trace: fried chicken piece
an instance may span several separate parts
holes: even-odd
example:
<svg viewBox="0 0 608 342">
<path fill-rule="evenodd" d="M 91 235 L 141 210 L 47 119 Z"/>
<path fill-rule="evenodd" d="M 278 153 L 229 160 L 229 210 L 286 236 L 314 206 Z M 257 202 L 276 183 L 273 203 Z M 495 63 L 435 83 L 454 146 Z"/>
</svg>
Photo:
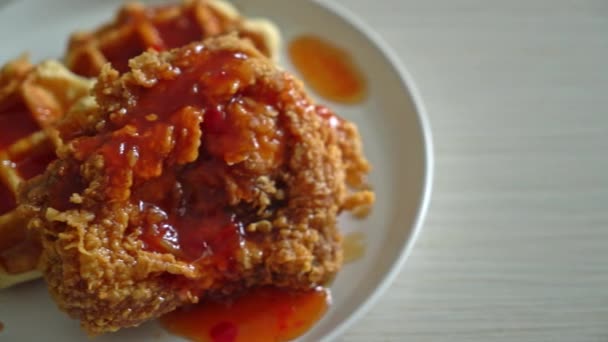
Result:
<svg viewBox="0 0 608 342">
<path fill-rule="evenodd" d="M 184 0 L 179 4 L 147 6 L 137 2 L 128 3 L 121 8 L 112 22 L 104 25 L 92 32 L 77 32 L 71 36 L 66 56 L 66 65 L 77 74 L 90 77 L 97 77 L 104 64 L 109 62 L 120 72 L 128 72 L 128 61 L 149 49 L 160 51 L 175 48 L 210 37 L 233 32 L 252 41 L 266 56 L 276 57 L 280 38 L 279 30 L 269 20 L 244 18 L 230 3 L 223 0 Z"/>
<path fill-rule="evenodd" d="M 82 118 L 72 113 L 58 128 L 68 143 L 44 176 L 33 180 L 22 191 L 23 210 L 34 216 L 29 225 L 43 234 L 45 277 L 55 301 L 93 335 L 137 325 L 206 296 L 231 296 L 254 286 L 270 285 L 293 289 L 307 289 L 327 282 L 341 268 L 341 237 L 336 225 L 337 215 L 343 210 L 372 204 L 373 192 L 363 189 L 369 165 L 362 155 L 360 139 L 355 126 L 312 102 L 297 79 L 278 68 L 248 42 L 231 35 L 161 53 L 148 52 L 130 61 L 131 71 L 122 75 L 108 66 L 103 69 L 94 90 L 100 111 L 84 113 Z"/>
</svg>

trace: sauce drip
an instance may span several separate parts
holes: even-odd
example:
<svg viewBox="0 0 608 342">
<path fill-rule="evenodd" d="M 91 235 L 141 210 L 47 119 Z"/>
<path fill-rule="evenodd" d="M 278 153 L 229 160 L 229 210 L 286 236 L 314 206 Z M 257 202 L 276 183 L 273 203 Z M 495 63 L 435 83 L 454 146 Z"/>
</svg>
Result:
<svg viewBox="0 0 608 342">
<path fill-rule="evenodd" d="M 177 310 L 161 318 L 162 325 L 171 333 L 199 342 L 245 342 L 290 341 L 304 334 L 324 315 L 330 302 L 330 295 L 327 289 L 320 288 L 305 292 L 292 292 L 275 288 L 266 287 L 253 290 L 229 303 L 209 301 L 200 303 L 191 307 Z"/>
<path fill-rule="evenodd" d="M 39 130 L 37 123 L 35 122 L 27 108 L 22 105 L 18 105 L 1 112 L 0 113 L 0 149 L 4 149 L 18 140 L 27 136 Z"/>
<path fill-rule="evenodd" d="M 354 232 L 344 236 L 342 243 L 343 251 L 343 263 L 351 263 L 356 261 L 360 259 L 365 255 L 366 249 L 366 238 L 364 233 L 360 232 Z"/>
<path fill-rule="evenodd" d="M 366 98 L 367 88 L 365 79 L 348 52 L 323 39 L 314 36 L 306 35 L 297 38 L 290 43 L 288 49 L 291 60 L 309 86 L 320 95 L 329 100 L 341 103 L 353 104 L 361 102 Z"/>
</svg>

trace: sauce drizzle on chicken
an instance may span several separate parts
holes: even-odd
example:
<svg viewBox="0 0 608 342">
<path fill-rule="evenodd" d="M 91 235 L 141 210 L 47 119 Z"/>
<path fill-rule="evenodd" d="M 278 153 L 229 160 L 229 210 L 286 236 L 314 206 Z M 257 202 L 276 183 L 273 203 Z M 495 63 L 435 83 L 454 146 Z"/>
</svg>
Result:
<svg viewBox="0 0 608 342">
<path fill-rule="evenodd" d="M 216 178 L 226 171 L 226 167 L 249 159 L 253 153 L 260 156 L 262 168 L 275 169 L 283 160 L 283 132 L 272 118 L 256 117 L 254 113 L 269 110 L 258 103 L 249 100 L 248 95 L 260 99 L 262 103 L 274 104 L 277 100 L 264 93 L 264 89 L 250 89 L 248 94 L 235 94 L 230 98 L 224 97 L 244 84 L 250 84 L 253 79 L 252 70 L 244 63 L 250 56 L 240 51 L 206 51 L 202 45 L 193 45 L 179 52 L 180 65 L 163 71 L 165 80 L 152 80 L 155 84 L 150 88 L 142 88 L 134 92 L 131 99 L 133 106 L 119 109 L 112 114 L 104 133 L 75 141 L 76 155 L 83 159 L 94 153 L 103 155 L 110 183 L 119 186 L 134 181 L 132 201 L 136 201 L 142 213 L 142 238 L 146 248 L 161 252 L 170 252 L 190 262 L 205 257 L 213 257 L 216 264 L 227 263 L 243 242 L 244 223 L 227 208 L 228 199 L 225 193 L 213 187 Z M 201 139 L 199 151 L 203 156 L 202 160 L 192 163 L 197 155 L 182 147 Z M 127 194 L 110 186 L 106 189 L 108 197 L 120 200 Z M 125 173 L 128 168 L 133 167 L 133 174 Z M 164 169 L 173 170 L 166 173 L 159 177 Z M 163 140 L 152 137 L 169 137 Z"/>
</svg>

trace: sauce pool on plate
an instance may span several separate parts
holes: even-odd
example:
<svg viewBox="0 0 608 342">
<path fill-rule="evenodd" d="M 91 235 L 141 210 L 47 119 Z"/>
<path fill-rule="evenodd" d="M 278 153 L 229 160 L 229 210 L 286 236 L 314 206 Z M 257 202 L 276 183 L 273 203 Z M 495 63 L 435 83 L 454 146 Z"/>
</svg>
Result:
<svg viewBox="0 0 608 342">
<path fill-rule="evenodd" d="M 290 58 L 294 65 L 301 74 L 304 80 L 313 90 L 326 99 L 340 103 L 349 104 L 354 104 L 364 101 L 367 94 L 367 85 L 363 75 L 347 51 L 326 40 L 310 35 L 303 35 L 290 42 L 288 49 Z"/>
<path fill-rule="evenodd" d="M 322 288 L 301 292 L 293 292 L 270 287 L 265 287 L 253 290 L 246 294 L 229 302 L 206 301 L 193 306 L 177 310 L 162 317 L 161 324 L 171 333 L 199 342 L 261 342 L 274 341 L 279 342 L 290 341 L 304 334 L 324 315 L 330 303 L 330 295 L 329 290 Z"/>
</svg>

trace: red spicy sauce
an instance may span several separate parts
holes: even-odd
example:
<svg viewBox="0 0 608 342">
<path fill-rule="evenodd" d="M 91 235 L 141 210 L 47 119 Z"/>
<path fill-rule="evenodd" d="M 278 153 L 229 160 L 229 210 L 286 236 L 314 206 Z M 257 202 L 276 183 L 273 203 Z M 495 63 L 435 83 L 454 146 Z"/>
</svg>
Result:
<svg viewBox="0 0 608 342">
<path fill-rule="evenodd" d="M 246 294 L 230 302 L 222 302 L 206 301 L 190 307 L 177 310 L 161 318 L 162 325 L 170 332 L 198 342 L 263 342 L 274 341 L 279 342 L 292 340 L 306 333 L 325 313 L 330 302 L 330 295 L 327 289 L 320 288 L 304 292 L 294 292 L 273 288 L 266 287 L 253 290 Z"/>
<path fill-rule="evenodd" d="M 0 181 L 0 215 L 4 214 L 12 210 L 16 207 L 16 204 L 15 199 L 13 194 L 4 183 Z"/>
<path fill-rule="evenodd" d="M 190 9 L 181 15 L 177 16 L 165 21 L 158 20 L 154 25 L 159 36 L 161 45 L 156 48 L 165 49 L 169 49 L 182 46 L 194 41 L 199 40 L 203 37 L 203 32 L 199 23 L 198 23 L 193 9 Z M 172 7 L 166 8 L 160 7 L 147 10 L 149 18 L 150 17 L 158 16 L 158 13 L 162 11 L 170 11 Z"/>
<path fill-rule="evenodd" d="M 291 42 L 288 49 L 291 60 L 299 71 L 307 84 L 320 95 L 332 101 L 349 104 L 359 103 L 365 99 L 367 90 L 366 82 L 361 72 L 347 51 L 334 45 L 330 42 L 314 36 L 307 35 L 298 37 Z"/>
<path fill-rule="evenodd" d="M 50 141 L 46 141 L 44 145 L 40 149 L 28 154 L 17 156 L 13 161 L 15 162 L 18 173 L 26 180 L 43 173 L 48 165 L 56 158 L 54 147 Z"/>
<path fill-rule="evenodd" d="M 240 247 L 244 233 L 243 224 L 237 220 L 235 216 L 220 210 L 215 210 L 201 215 L 191 214 L 181 217 L 177 215 L 170 215 L 163 211 L 166 218 L 155 224 L 144 225 L 144 230 L 140 238 L 144 242 L 146 249 L 164 252 L 170 252 L 184 260 L 193 261 L 202 258 L 211 258 L 216 268 L 225 270 L 229 269 L 235 251 Z M 152 210 L 163 210 L 158 207 Z"/>
<path fill-rule="evenodd" d="M 27 136 L 35 132 L 40 129 L 39 127 L 32 117 L 28 109 L 21 104 L 0 112 L 0 149 L 4 149 L 18 140 Z"/>
</svg>

